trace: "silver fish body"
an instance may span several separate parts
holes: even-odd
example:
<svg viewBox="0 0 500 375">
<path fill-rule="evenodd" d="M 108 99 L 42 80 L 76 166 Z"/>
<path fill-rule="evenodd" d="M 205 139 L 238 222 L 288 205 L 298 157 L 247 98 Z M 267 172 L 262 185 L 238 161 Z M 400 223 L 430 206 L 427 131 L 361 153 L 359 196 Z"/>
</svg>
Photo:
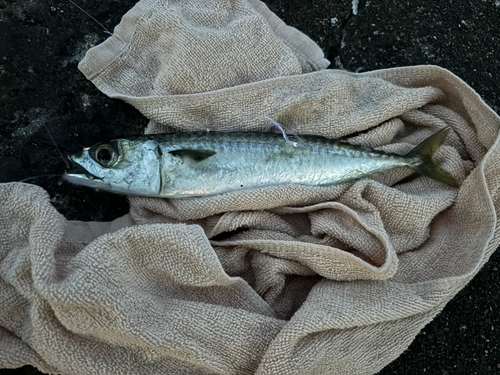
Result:
<svg viewBox="0 0 500 375">
<path fill-rule="evenodd" d="M 338 184 L 367 176 L 373 173 L 403 166 L 416 169 L 426 163 L 418 153 L 411 153 L 405 156 L 386 153 L 317 136 L 302 136 L 294 141 L 286 141 L 280 134 L 270 133 L 222 132 L 206 132 L 202 133 L 179 133 L 142 136 L 128 139 L 118 139 L 106 144 L 99 144 L 83 150 L 83 154 L 69 156 L 79 169 L 76 173 L 69 172 L 65 177 L 71 182 L 122 194 L 172 198 L 204 196 L 277 185 L 298 185 L 318 186 Z"/>
<path fill-rule="evenodd" d="M 176 197 L 219 194 L 232 191 L 279 185 L 290 185 L 294 184 L 316 186 L 336 184 L 354 179 L 379 171 L 405 165 L 412 162 L 397 155 L 392 155 L 363 150 L 357 147 L 332 141 L 325 138 L 306 136 L 295 142 L 286 142 L 280 134 L 258 133 L 210 133 L 202 135 L 173 135 L 168 142 L 159 143 L 162 153 L 162 181 L 161 196 Z M 216 153 L 200 162 L 189 157 L 179 157 L 170 153 L 172 146 L 179 149 L 212 150 Z"/>
</svg>

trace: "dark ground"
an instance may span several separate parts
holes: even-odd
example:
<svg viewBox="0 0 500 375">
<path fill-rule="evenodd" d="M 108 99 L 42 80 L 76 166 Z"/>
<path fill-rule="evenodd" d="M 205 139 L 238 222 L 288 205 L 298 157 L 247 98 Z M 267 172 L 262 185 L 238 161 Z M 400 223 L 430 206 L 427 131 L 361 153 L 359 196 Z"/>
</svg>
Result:
<svg viewBox="0 0 500 375">
<path fill-rule="evenodd" d="M 50 133 L 63 154 L 104 139 L 141 133 L 147 122 L 135 109 L 119 101 L 109 99 L 98 91 L 76 68 L 88 48 L 105 40 L 108 36 L 100 26 L 68 1 L 0 0 L 0 182 L 21 180 L 33 176 L 64 173 L 65 165 L 48 134 Z M 267 5 L 287 23 L 304 32 L 319 44 L 332 63 L 332 67 L 358 72 L 400 66 L 422 64 L 437 64 L 452 71 L 473 87 L 496 112 L 500 112 L 500 28 L 500 0 L 451 1 L 423 0 L 360 1 L 359 16 L 351 15 L 351 0 L 266 0 Z M 500 253 L 497 252 L 472 282 L 420 333 L 407 351 L 379 374 L 500 374 Z M 29 180 L 44 187 L 51 195 L 54 206 L 69 219 L 88 220 L 111 220 L 128 212 L 128 203 L 123 197 L 68 185 L 53 177 Z M 76 0 L 79 4 L 110 30 L 120 21 L 122 15 L 135 4 L 136 0 Z M 31 366 L 16 370 L 0 370 L 0 374 L 38 374 Z"/>
</svg>

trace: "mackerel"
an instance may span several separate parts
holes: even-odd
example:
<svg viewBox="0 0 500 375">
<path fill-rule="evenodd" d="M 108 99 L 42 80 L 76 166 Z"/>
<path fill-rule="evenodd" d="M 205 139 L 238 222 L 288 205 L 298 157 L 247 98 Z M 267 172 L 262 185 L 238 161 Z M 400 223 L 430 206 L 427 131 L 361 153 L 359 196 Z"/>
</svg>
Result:
<svg viewBox="0 0 500 375">
<path fill-rule="evenodd" d="M 296 185 L 321 186 L 339 184 L 368 176 L 374 173 L 400 167 L 408 167 L 421 174 L 454 187 L 460 186 L 455 179 L 430 159 L 447 135 L 449 128 L 445 128 L 431 136 L 406 155 L 387 153 L 318 136 L 303 135 L 292 140 L 275 133 L 224 132 L 207 132 L 146 135 L 129 138 L 122 138 L 83 149 L 81 153 L 69 156 L 74 168 L 64 175 L 69 182 L 121 194 L 155 197 L 176 198 L 207 196 L 263 187 L 282 185 Z"/>
</svg>

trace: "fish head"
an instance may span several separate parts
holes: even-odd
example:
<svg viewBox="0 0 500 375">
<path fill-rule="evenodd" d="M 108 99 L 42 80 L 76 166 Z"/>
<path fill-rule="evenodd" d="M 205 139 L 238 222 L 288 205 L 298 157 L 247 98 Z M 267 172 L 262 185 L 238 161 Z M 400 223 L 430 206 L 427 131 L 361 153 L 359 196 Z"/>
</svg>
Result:
<svg viewBox="0 0 500 375">
<path fill-rule="evenodd" d="M 107 143 L 99 143 L 91 147 L 83 149 L 80 153 L 69 156 L 73 168 L 65 174 L 65 179 L 71 183 L 116 193 L 129 195 L 152 196 L 158 196 L 161 189 L 161 177 L 160 173 L 161 151 L 156 142 L 143 138 L 138 138 L 134 140 L 126 139 L 117 139 Z"/>
</svg>

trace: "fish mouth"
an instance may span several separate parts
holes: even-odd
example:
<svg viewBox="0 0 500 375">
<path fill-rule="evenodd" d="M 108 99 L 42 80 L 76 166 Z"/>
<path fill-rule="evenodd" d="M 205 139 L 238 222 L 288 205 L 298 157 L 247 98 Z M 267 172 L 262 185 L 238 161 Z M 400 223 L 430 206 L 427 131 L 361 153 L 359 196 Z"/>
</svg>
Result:
<svg viewBox="0 0 500 375">
<path fill-rule="evenodd" d="M 70 164 L 70 168 L 65 174 L 66 178 L 69 179 L 83 179 L 92 180 L 96 179 L 98 180 L 102 180 L 102 179 L 96 176 L 89 172 L 89 171 L 79 164 L 70 159 L 69 160 Z"/>
</svg>

